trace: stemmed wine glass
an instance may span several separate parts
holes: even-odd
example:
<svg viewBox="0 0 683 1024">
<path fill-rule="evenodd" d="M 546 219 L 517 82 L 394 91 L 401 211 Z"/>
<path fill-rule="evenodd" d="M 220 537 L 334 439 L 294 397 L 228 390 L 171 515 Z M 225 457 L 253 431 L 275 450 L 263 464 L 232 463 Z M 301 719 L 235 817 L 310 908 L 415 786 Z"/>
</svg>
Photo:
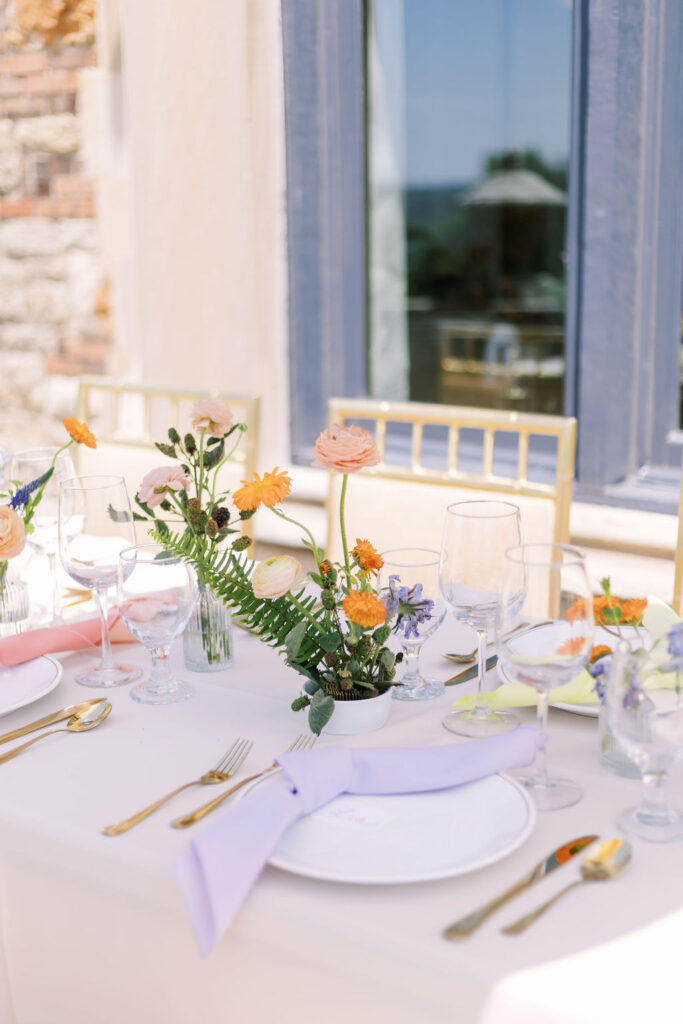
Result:
<svg viewBox="0 0 683 1024">
<path fill-rule="evenodd" d="M 146 682 L 140 683 L 131 690 L 131 697 L 139 702 L 153 704 L 168 704 L 187 699 L 194 694 L 193 686 L 173 678 L 168 661 L 170 646 L 173 640 L 182 633 L 192 612 L 197 592 L 195 575 L 192 569 L 181 560 L 172 556 L 159 545 L 147 544 L 124 549 L 119 556 L 118 591 L 120 615 L 132 634 L 150 651 L 152 658 L 152 671 Z"/>
<path fill-rule="evenodd" d="M 683 840 L 683 813 L 671 806 L 665 798 L 663 788 L 670 769 L 683 755 L 683 688 L 677 666 L 665 666 L 665 675 L 657 673 L 664 667 L 654 665 L 645 652 L 632 652 L 626 642 L 621 642 L 613 654 L 605 692 L 606 712 L 610 728 L 631 760 L 640 768 L 643 784 L 641 805 L 622 812 L 617 819 L 617 825 L 624 834 L 649 841 L 665 842 Z"/>
<path fill-rule="evenodd" d="M 478 680 L 476 704 L 473 710 L 451 712 L 443 720 L 444 727 L 458 734 L 473 737 L 481 737 L 506 731 L 519 725 L 518 717 L 509 712 L 491 712 L 484 693 L 486 666 L 487 635 L 494 623 L 498 597 L 504 574 L 506 549 L 520 543 L 520 511 L 515 504 L 492 500 L 475 500 L 454 503 L 447 507 L 440 561 L 440 588 L 446 605 L 456 618 L 476 629 L 478 644 Z"/>
<path fill-rule="evenodd" d="M 592 649 L 593 627 L 592 595 L 586 570 L 584 553 L 574 546 L 558 544 L 529 544 L 511 548 L 506 555 L 506 571 L 500 593 L 496 621 L 496 638 L 501 674 L 508 681 L 523 683 L 534 688 L 537 694 L 537 717 L 540 742 L 537 759 L 531 774 L 518 779 L 528 789 L 539 811 L 569 806 L 581 799 L 582 791 L 573 781 L 547 776 L 546 744 L 549 692 L 570 681 L 586 666 Z"/>
<path fill-rule="evenodd" d="M 81 476 L 61 481 L 59 496 L 59 551 L 62 564 L 67 573 L 77 582 L 95 593 L 101 619 L 102 641 L 102 656 L 98 666 L 75 677 L 76 681 L 84 686 L 111 687 L 134 681 L 143 674 L 138 667 L 118 664 L 112 656 L 109 633 L 107 607 L 107 590 L 117 582 L 119 553 L 136 542 L 135 532 L 126 485 L 121 476 Z"/>
<path fill-rule="evenodd" d="M 76 475 L 70 451 L 63 451 L 58 456 L 55 462 L 53 474 L 45 486 L 40 502 L 32 517 L 33 530 L 27 535 L 27 541 L 31 547 L 39 551 L 43 551 L 47 558 L 50 581 L 51 609 L 51 622 L 55 624 L 63 621 L 60 604 L 56 561 L 58 549 L 58 521 L 59 487 L 60 482 Z M 11 459 L 9 478 L 18 482 L 23 486 L 45 474 L 49 470 L 57 448 L 40 447 L 16 452 Z"/>
<path fill-rule="evenodd" d="M 419 660 L 421 648 L 426 640 L 442 623 L 446 610 L 439 591 L 439 551 L 421 548 L 402 548 L 382 552 L 383 565 L 378 580 L 378 585 L 381 596 L 404 593 L 407 601 L 416 600 L 432 601 L 432 606 L 428 616 L 417 615 L 404 619 L 400 630 L 405 666 L 400 685 L 393 687 L 393 698 L 401 700 L 425 700 L 437 697 L 445 692 L 445 684 L 441 682 L 428 682 L 420 675 Z M 392 577 L 398 577 L 392 588 Z"/>
</svg>

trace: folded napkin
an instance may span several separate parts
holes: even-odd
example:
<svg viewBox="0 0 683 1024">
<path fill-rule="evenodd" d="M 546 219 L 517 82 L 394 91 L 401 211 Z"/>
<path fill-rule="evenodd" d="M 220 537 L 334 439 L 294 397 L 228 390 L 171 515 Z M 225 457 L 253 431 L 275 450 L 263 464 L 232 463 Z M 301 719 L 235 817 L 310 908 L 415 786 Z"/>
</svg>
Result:
<svg viewBox="0 0 683 1024">
<path fill-rule="evenodd" d="M 43 654 L 85 649 L 91 647 L 95 647 L 101 644 L 101 619 L 97 617 L 75 622 L 69 625 L 41 628 L 0 639 L 0 667 L 7 668 L 33 659 Z M 125 627 L 118 612 L 114 609 L 109 616 L 110 639 L 115 642 L 137 642 Z"/>
<path fill-rule="evenodd" d="M 377 748 L 353 749 L 341 746 L 284 754 L 276 760 L 284 772 L 248 793 L 237 805 L 198 834 L 176 865 L 177 878 L 192 922 L 200 955 L 207 955 L 230 924 L 285 830 L 299 818 L 314 811 L 342 793 L 367 794 L 417 793 L 445 789 L 482 778 L 512 767 L 530 764 L 536 755 L 538 731 L 523 726 L 505 734 L 465 743 L 419 748 Z"/>
</svg>

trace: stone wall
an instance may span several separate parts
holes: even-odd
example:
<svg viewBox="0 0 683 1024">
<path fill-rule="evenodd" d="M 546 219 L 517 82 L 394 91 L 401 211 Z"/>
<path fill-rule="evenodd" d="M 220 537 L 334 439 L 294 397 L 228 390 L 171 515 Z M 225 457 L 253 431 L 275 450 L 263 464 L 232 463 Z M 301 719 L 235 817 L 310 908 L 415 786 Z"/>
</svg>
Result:
<svg viewBox="0 0 683 1024">
<path fill-rule="evenodd" d="M 107 284 L 99 253 L 92 180 L 83 172 L 78 111 L 79 72 L 96 64 L 94 37 L 94 0 L 0 0 L 0 446 L 9 448 L 50 442 L 63 434 L 58 419 L 74 410 L 76 375 L 104 371 L 111 336 Z"/>
</svg>

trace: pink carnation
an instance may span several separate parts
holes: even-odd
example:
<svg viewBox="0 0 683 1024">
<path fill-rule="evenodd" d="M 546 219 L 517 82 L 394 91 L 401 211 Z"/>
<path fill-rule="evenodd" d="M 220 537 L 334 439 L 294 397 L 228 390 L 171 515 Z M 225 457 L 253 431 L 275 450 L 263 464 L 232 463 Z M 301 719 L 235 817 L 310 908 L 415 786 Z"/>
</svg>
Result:
<svg viewBox="0 0 683 1024">
<path fill-rule="evenodd" d="M 379 453 L 370 433 L 357 425 L 346 427 L 334 425 L 323 430 L 315 442 L 314 453 L 316 457 L 312 465 L 318 467 L 325 467 L 337 470 L 342 473 L 354 473 L 365 467 L 377 465 L 380 461 Z"/>
<path fill-rule="evenodd" d="M 143 479 L 137 494 L 140 501 L 146 504 L 150 509 L 162 504 L 168 490 L 176 492 L 186 489 L 191 480 L 181 466 L 174 467 L 159 467 L 148 472 Z"/>
<path fill-rule="evenodd" d="M 192 429 L 198 431 L 206 430 L 211 437 L 220 438 L 224 437 L 233 426 L 234 418 L 232 411 L 223 400 L 203 399 L 196 402 L 191 409 Z"/>
</svg>

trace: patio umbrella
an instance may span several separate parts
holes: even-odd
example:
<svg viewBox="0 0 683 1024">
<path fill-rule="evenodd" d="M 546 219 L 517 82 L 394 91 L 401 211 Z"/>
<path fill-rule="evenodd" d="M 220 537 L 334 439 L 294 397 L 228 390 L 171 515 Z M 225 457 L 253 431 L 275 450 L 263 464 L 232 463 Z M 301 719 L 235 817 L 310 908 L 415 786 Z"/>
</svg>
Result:
<svg viewBox="0 0 683 1024">
<path fill-rule="evenodd" d="M 463 206 L 565 206 L 568 198 L 564 192 L 549 183 L 536 173 L 529 170 L 515 169 L 495 172 L 467 192 L 463 200 Z"/>
</svg>

